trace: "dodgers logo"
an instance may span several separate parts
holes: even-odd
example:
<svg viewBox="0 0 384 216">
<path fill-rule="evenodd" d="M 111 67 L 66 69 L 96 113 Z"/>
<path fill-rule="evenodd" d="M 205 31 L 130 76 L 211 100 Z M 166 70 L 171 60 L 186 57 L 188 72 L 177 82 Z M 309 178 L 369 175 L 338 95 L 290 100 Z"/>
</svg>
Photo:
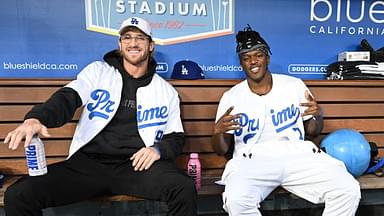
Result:
<svg viewBox="0 0 384 216">
<path fill-rule="evenodd" d="M 86 108 L 90 113 L 87 117 L 91 120 L 96 117 L 99 117 L 104 119 L 108 119 L 110 115 L 110 114 L 115 110 L 111 107 L 116 103 L 110 100 L 110 93 L 106 90 L 100 89 L 99 89 L 92 91 L 90 96 L 92 100 L 96 102 L 87 104 Z"/>
<path fill-rule="evenodd" d="M 248 115 L 244 113 L 240 113 L 240 118 L 236 120 L 239 124 L 242 127 L 234 132 L 236 136 L 240 136 L 244 133 L 248 133 L 243 137 L 243 143 L 247 145 L 247 141 L 256 135 L 256 131 L 259 130 L 259 119 L 250 119 Z"/>
<path fill-rule="evenodd" d="M 131 20 L 131 24 L 134 25 L 138 25 L 139 23 L 137 19 L 136 18 L 132 18 Z"/>
<path fill-rule="evenodd" d="M 143 109 L 142 105 L 138 105 L 137 110 L 137 115 L 138 129 L 142 129 L 148 127 L 163 125 L 167 123 L 168 112 L 169 110 L 167 106 L 162 106 L 154 107 L 146 109 Z"/>
</svg>

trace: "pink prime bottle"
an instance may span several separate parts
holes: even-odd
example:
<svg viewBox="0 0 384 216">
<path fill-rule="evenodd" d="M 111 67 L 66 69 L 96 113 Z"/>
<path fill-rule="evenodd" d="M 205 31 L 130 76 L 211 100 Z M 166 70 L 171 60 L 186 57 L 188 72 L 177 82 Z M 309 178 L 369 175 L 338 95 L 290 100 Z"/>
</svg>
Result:
<svg viewBox="0 0 384 216">
<path fill-rule="evenodd" d="M 187 171 L 188 175 L 192 177 L 194 179 L 196 188 L 198 190 L 202 189 L 201 188 L 201 166 L 198 153 L 191 153 L 190 156 L 187 167 Z"/>
</svg>

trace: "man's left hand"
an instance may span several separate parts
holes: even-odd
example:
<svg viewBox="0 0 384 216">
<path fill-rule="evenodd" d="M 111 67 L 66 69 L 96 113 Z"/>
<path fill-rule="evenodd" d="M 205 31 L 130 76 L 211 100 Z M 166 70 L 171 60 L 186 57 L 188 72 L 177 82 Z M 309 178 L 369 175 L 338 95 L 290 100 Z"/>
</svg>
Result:
<svg viewBox="0 0 384 216">
<path fill-rule="evenodd" d="M 308 101 L 304 103 L 300 103 L 300 107 L 301 106 L 307 107 L 302 114 L 302 116 L 313 115 L 311 116 L 318 117 L 322 116 L 322 112 L 320 107 L 317 103 L 314 97 L 310 94 L 308 90 L 305 93 L 305 97 L 307 100 Z"/>
<path fill-rule="evenodd" d="M 151 167 L 154 162 L 160 159 L 160 155 L 157 150 L 152 147 L 143 147 L 130 158 L 130 160 L 133 160 L 132 165 L 133 166 L 135 171 L 140 171 L 147 170 Z"/>
</svg>

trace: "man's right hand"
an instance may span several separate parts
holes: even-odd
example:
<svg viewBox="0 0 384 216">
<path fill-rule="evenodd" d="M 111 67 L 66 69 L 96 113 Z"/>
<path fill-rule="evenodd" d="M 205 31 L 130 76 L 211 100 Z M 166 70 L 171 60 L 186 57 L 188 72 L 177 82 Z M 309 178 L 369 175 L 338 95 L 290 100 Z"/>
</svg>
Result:
<svg viewBox="0 0 384 216">
<path fill-rule="evenodd" d="M 25 138 L 24 147 L 27 147 L 30 143 L 33 136 L 34 135 L 38 133 L 39 134 L 44 137 L 50 137 L 50 135 L 47 129 L 43 124 L 42 125 L 38 119 L 32 119 L 34 118 L 30 119 L 27 119 L 20 125 L 15 129 L 13 131 L 9 132 L 5 138 L 4 143 L 9 143 L 9 149 L 16 150 L 19 145 L 21 141 Z"/>
<path fill-rule="evenodd" d="M 241 127 L 238 121 L 233 121 L 241 117 L 239 114 L 233 115 L 230 114 L 231 112 L 234 108 L 232 105 L 218 120 L 215 124 L 213 134 L 219 134 L 224 133 L 230 130 L 236 130 L 241 128 Z"/>
</svg>

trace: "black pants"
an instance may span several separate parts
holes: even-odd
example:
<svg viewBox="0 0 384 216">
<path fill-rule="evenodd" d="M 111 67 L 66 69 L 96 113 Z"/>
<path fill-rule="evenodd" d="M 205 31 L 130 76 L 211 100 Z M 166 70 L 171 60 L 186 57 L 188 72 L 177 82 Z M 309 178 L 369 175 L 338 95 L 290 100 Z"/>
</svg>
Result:
<svg viewBox="0 0 384 216">
<path fill-rule="evenodd" d="M 197 209 L 196 205 L 197 197 L 193 181 L 182 171 L 178 169 L 174 163 L 167 161 L 156 161 L 148 171 L 134 171 L 129 160 L 116 164 L 107 164 L 100 163 L 90 158 L 81 152 L 78 152 L 68 160 L 50 165 L 48 167 L 48 174 L 42 176 L 30 177 L 28 176 L 21 179 L 7 189 L 4 199 L 6 216 L 33 216 L 42 215 L 42 209 L 50 207 L 60 206 L 85 200 L 97 196 L 105 195 L 126 194 L 133 195 L 148 199 L 164 201 L 168 204 L 169 215 L 182 216 L 197 215 Z"/>
</svg>

